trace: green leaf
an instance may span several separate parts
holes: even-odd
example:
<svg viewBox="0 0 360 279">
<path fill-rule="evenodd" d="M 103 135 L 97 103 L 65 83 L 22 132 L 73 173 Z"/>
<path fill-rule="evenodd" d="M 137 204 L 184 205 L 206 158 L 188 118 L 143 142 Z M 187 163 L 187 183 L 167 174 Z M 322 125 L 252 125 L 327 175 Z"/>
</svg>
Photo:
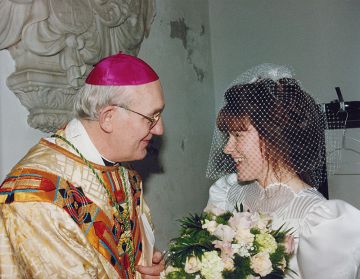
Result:
<svg viewBox="0 0 360 279">
<path fill-rule="evenodd" d="M 200 215 L 191 213 L 189 217 L 185 217 L 179 220 L 180 226 L 180 236 L 171 240 L 169 247 L 169 255 L 166 260 L 166 264 L 169 264 L 175 267 L 183 268 L 186 262 L 186 258 L 192 255 L 196 256 L 200 258 L 204 252 L 214 250 L 212 242 L 216 237 L 211 235 L 208 231 L 202 228 L 202 223 L 205 219 L 202 214 Z"/>
<path fill-rule="evenodd" d="M 227 225 L 229 220 L 233 215 L 231 212 L 227 212 L 221 215 L 217 216 L 215 221 L 219 224 Z"/>
</svg>

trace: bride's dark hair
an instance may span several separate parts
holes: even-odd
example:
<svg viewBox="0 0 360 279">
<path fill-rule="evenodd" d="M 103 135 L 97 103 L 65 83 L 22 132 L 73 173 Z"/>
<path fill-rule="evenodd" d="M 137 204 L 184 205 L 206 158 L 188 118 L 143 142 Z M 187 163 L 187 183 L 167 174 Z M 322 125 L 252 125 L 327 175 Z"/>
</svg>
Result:
<svg viewBox="0 0 360 279">
<path fill-rule="evenodd" d="M 247 130 L 250 123 L 258 132 L 261 144 L 260 148 L 264 156 L 272 166 L 275 172 L 283 168 L 296 173 L 308 184 L 312 186 L 317 186 L 320 172 L 324 162 L 325 150 L 325 122 L 320 109 L 312 97 L 303 90 L 295 79 L 289 78 L 283 78 L 277 81 L 269 79 L 261 79 L 249 84 L 235 85 L 227 90 L 225 94 L 225 106 L 220 110 L 217 120 L 217 126 L 220 131 L 227 133 Z"/>
</svg>

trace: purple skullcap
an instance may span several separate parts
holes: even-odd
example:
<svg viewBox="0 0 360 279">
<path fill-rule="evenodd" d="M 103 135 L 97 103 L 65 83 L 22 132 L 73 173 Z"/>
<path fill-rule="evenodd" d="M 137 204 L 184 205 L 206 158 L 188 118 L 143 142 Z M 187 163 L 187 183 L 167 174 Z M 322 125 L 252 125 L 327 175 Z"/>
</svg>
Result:
<svg viewBox="0 0 360 279">
<path fill-rule="evenodd" d="M 146 63 L 142 60 L 134 56 L 124 54 L 120 52 L 120 53 L 104 58 L 97 63 L 92 70 L 88 76 L 85 82 L 86 84 L 97 85 L 121 86 L 132 85 L 140 85 L 149 83 L 158 80 L 159 78 L 155 71 Z"/>
</svg>

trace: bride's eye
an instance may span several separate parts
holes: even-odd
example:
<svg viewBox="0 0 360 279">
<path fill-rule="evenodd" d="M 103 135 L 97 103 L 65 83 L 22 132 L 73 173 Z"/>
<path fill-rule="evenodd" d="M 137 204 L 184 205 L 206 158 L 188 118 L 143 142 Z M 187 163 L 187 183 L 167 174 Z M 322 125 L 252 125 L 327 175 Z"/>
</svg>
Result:
<svg viewBox="0 0 360 279">
<path fill-rule="evenodd" d="M 243 132 L 239 131 L 237 131 L 233 133 L 233 136 L 237 138 L 239 138 L 243 136 Z"/>
</svg>

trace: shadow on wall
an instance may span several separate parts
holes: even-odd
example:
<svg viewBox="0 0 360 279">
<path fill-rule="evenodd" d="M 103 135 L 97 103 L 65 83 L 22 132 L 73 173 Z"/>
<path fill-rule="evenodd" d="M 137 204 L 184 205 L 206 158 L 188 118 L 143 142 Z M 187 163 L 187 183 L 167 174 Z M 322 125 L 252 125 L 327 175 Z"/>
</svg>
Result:
<svg viewBox="0 0 360 279">
<path fill-rule="evenodd" d="M 164 173 L 164 169 L 161 161 L 159 156 L 162 144 L 163 144 L 163 138 L 161 137 L 154 137 L 151 141 L 147 149 L 148 151 L 147 155 L 146 156 L 143 160 L 131 162 L 130 164 L 132 168 L 134 168 L 141 175 L 143 182 L 144 185 L 147 185 L 147 181 L 151 174 L 160 174 Z M 144 192 L 146 192 L 147 187 L 144 187 Z"/>
</svg>

